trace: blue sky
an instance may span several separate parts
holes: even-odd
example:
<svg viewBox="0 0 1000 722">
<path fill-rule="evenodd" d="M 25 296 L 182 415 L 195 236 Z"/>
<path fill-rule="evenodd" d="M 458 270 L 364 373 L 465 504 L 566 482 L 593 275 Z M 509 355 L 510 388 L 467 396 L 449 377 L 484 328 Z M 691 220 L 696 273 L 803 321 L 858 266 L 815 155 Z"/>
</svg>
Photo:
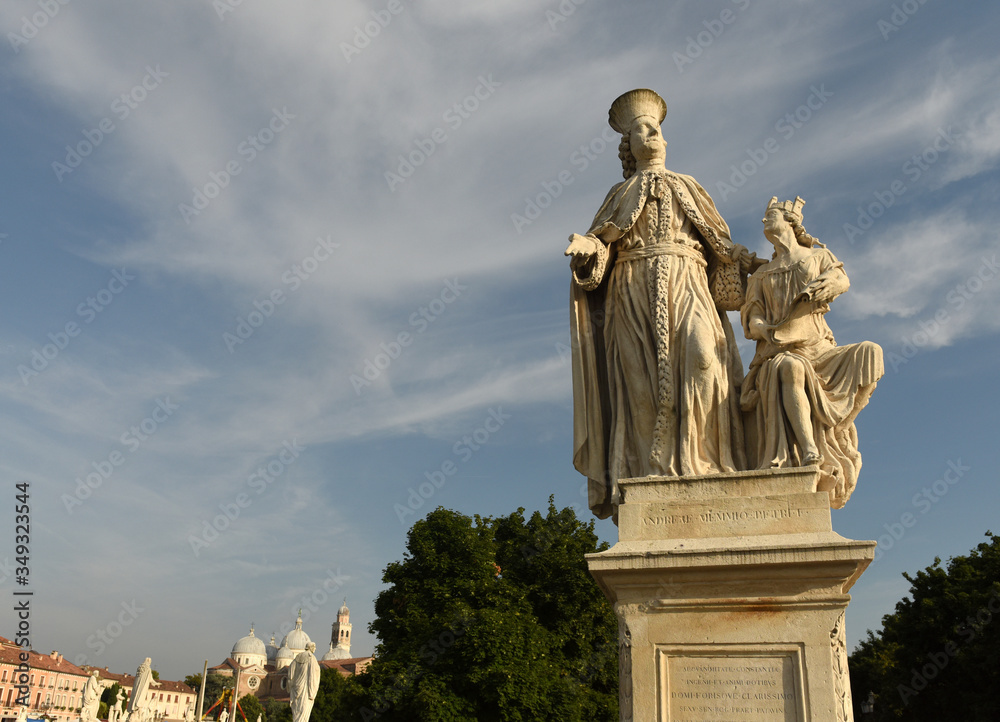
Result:
<svg viewBox="0 0 1000 722">
<path fill-rule="evenodd" d="M 761 2 L 433 1 L 143 2 L 9 0 L 0 8 L 3 163 L 0 227 L 0 465 L 11 498 L 15 481 L 31 481 L 33 646 L 118 671 L 132 671 L 146 655 L 170 679 L 222 660 L 252 621 L 263 638 L 290 628 L 299 605 L 321 652 L 343 597 L 351 605 L 355 653 L 372 652 L 367 628 L 385 564 L 401 557 L 410 524 L 436 505 L 487 515 L 543 508 L 549 495 L 584 512 L 583 480 L 571 466 L 571 371 L 561 347 L 568 342 L 568 234 L 583 231 L 621 170 L 606 112 L 615 96 L 634 87 L 652 87 L 666 98 L 667 166 L 696 177 L 713 197 L 739 243 L 764 254 L 760 220 L 769 197 L 806 198 L 805 225 L 845 263 L 853 288 L 834 303 L 828 319 L 840 343 L 872 339 L 886 350 L 886 375 L 858 423 L 864 463 L 858 489 L 833 526 L 850 539 L 884 539 L 879 558 L 854 587 L 847 634 L 859 640 L 908 589 L 900 574 L 968 550 L 997 528 L 999 283 L 996 267 L 1000 144 L 1000 64 L 993 37 L 1000 9 L 986 3 Z M 423 500 L 419 488 L 437 470 L 446 480 Z M 123 604 L 137 610 L 126 626 L 116 626 Z M 596 527 L 612 543 L 616 528 L 605 520 Z"/>
</svg>

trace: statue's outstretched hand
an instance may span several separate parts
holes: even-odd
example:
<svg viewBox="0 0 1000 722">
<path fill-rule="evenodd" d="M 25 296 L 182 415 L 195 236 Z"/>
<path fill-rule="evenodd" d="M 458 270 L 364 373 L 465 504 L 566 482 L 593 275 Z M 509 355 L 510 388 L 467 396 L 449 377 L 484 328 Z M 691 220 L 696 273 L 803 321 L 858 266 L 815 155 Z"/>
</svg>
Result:
<svg viewBox="0 0 1000 722">
<path fill-rule="evenodd" d="M 579 265 L 586 262 L 597 253 L 599 241 L 592 237 L 573 233 L 569 236 L 570 242 L 566 250 L 564 255 L 570 256 L 571 260 L 574 265 Z"/>
</svg>

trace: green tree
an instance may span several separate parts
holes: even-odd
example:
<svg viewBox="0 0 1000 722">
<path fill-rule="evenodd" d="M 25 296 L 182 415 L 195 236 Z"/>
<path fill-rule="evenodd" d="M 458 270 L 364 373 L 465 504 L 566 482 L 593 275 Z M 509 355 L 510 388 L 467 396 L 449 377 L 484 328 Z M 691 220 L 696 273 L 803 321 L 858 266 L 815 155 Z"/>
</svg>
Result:
<svg viewBox="0 0 1000 722">
<path fill-rule="evenodd" d="M 440 507 L 410 529 L 404 560 L 387 565 L 382 580 L 390 586 L 375 599 L 376 618 L 369 627 L 380 639 L 371 667 L 354 681 L 363 695 L 363 708 L 350 710 L 362 719 L 405 720 L 480 720 L 485 721 L 558 720 L 565 722 L 617 719 L 617 624 L 609 604 L 588 573 L 584 554 L 601 550 L 591 522 L 584 524 L 569 507 L 558 512 L 550 499 L 547 515 L 535 512 L 526 522 L 523 509 L 503 518 L 472 518 Z"/>
<path fill-rule="evenodd" d="M 103 690 L 100 698 L 101 706 L 98 713 L 98 717 L 102 719 L 106 719 L 111 707 L 122 688 L 118 682 L 114 682 L 113 684 Z M 123 713 L 127 706 L 127 696 L 123 700 L 119 707 L 119 716 Z M 101 711 L 103 709 L 103 717 Z"/>
<path fill-rule="evenodd" d="M 255 695 L 251 694 L 246 694 L 238 700 L 238 704 L 246 718 L 247 722 L 256 722 L 258 715 L 261 715 L 262 722 L 268 722 L 268 717 L 261 703 Z"/>
<path fill-rule="evenodd" d="M 190 687 L 197 692 L 200 688 L 202 677 L 201 673 L 191 675 L 187 675 L 184 679 L 184 683 Z"/>
<path fill-rule="evenodd" d="M 322 668 L 320 678 L 320 684 L 310 718 L 310 722 L 351 722 L 362 719 L 360 711 L 364 704 L 363 691 L 357 683 L 354 678 L 346 678 L 334 669 Z"/>
<path fill-rule="evenodd" d="M 931 566 L 913 576 L 903 574 L 911 586 L 909 595 L 896 604 L 895 612 L 884 616 L 881 630 L 876 634 L 871 631 L 849 658 L 856 719 L 924 721 L 959 720 L 970 722 L 1000 720 L 1000 591 L 1000 538 L 987 531 L 988 542 L 981 543 L 966 556 L 953 557 L 944 568 L 937 557 Z M 875 715 L 863 716 L 859 707 L 871 692 L 875 695 Z"/>
<path fill-rule="evenodd" d="M 260 703 L 264 712 L 266 722 L 292 722 L 292 715 L 289 703 L 271 698 L 264 698 Z"/>
<path fill-rule="evenodd" d="M 204 701 L 204 712 L 217 702 L 226 690 L 231 690 L 234 685 L 234 681 L 233 677 L 210 672 L 206 679 Z"/>
</svg>

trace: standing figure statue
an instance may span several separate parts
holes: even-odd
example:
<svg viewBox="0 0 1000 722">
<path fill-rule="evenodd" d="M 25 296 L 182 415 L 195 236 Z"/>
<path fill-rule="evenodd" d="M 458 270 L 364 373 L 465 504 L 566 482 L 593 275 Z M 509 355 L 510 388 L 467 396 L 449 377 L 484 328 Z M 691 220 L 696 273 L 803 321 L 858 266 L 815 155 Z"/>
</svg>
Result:
<svg viewBox="0 0 1000 722">
<path fill-rule="evenodd" d="M 152 715 L 152 711 L 145 697 L 151 687 L 158 687 L 160 683 L 153 678 L 151 667 L 151 658 L 146 657 L 137 670 L 127 710 L 127 722 L 146 722 Z"/>
<path fill-rule="evenodd" d="M 867 402 L 884 371 L 882 349 L 875 343 L 866 341 L 838 347 L 825 319 L 831 301 L 849 288 L 849 280 L 837 258 L 805 230 L 802 224 L 803 199 L 778 203 L 776 196 L 770 201 L 763 220 L 765 236 L 775 247 L 773 259 L 750 276 L 741 317 L 746 337 L 757 341 L 756 352 L 742 390 L 741 407 L 756 415 L 757 442 L 754 455 L 758 469 L 817 465 L 820 469 L 819 490 L 829 490 L 833 508 L 842 508 L 856 485 L 861 462 L 854 419 Z"/>
<path fill-rule="evenodd" d="M 293 718 L 293 722 L 308 722 L 319 686 L 320 678 L 320 668 L 314 653 L 316 646 L 314 642 L 308 642 L 305 650 L 297 655 L 288 667 L 288 687 Z"/>
<path fill-rule="evenodd" d="M 228 722 L 229 717 L 229 713 L 227 709 L 223 708 L 217 719 L 218 719 L 218 722 Z"/>
<path fill-rule="evenodd" d="M 93 670 L 85 683 L 82 693 L 82 703 L 81 718 L 82 722 L 96 722 L 102 691 L 102 687 L 99 681 L 99 670 Z"/>
<path fill-rule="evenodd" d="M 620 499 L 617 482 L 620 478 L 718 473 L 746 468 L 743 430 L 738 395 L 743 369 L 726 311 L 741 308 L 746 272 L 762 261 L 731 241 L 729 229 L 706 191 L 691 177 L 665 169 L 665 143 L 660 128 L 667 111 L 664 99 L 649 89 L 637 89 L 616 98 L 609 111 L 609 124 L 622 135 L 619 150 L 625 181 L 612 187 L 586 235 L 572 234 L 567 251 L 572 267 L 571 320 L 574 404 L 574 466 L 589 479 L 589 506 L 599 519 L 615 515 Z"/>
</svg>

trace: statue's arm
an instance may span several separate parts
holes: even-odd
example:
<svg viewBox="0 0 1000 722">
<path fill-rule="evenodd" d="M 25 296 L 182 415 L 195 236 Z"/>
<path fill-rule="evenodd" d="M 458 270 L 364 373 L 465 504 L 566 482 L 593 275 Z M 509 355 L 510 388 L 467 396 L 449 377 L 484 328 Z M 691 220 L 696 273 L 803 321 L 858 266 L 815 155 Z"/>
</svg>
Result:
<svg viewBox="0 0 1000 722">
<path fill-rule="evenodd" d="M 768 323 L 765 313 L 762 295 L 758 277 L 751 276 L 748 280 L 745 302 L 740 310 L 741 321 L 746 339 L 754 340 L 769 340 L 768 331 L 773 327 Z"/>
<path fill-rule="evenodd" d="M 832 253 L 825 252 L 826 260 L 823 272 L 808 284 L 802 295 L 817 303 L 828 303 L 848 290 L 850 286 L 849 278 L 843 268 L 843 264 L 836 260 Z"/>
<path fill-rule="evenodd" d="M 574 233 L 569 236 L 569 244 L 564 254 L 571 257 L 571 268 L 573 272 L 574 281 L 585 290 L 593 290 L 599 286 L 607 270 L 610 255 L 608 247 L 620 234 L 612 224 L 607 224 L 601 228 L 584 235 Z"/>
</svg>

